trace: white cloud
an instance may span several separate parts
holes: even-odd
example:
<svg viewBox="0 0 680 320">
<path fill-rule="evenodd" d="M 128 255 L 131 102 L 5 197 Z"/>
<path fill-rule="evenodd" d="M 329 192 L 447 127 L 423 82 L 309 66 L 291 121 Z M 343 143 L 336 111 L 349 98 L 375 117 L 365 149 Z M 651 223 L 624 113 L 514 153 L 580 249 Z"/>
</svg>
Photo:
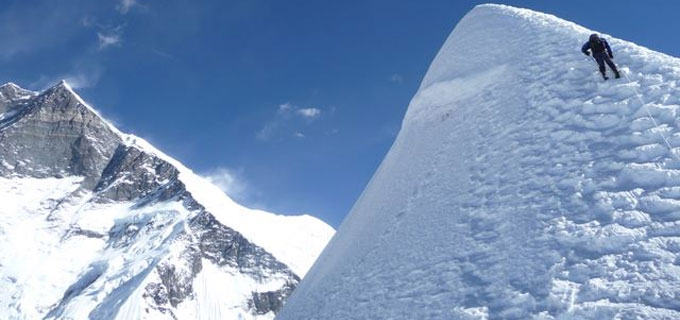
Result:
<svg viewBox="0 0 680 320">
<path fill-rule="evenodd" d="M 256 134 L 256 138 L 259 140 L 264 141 L 270 140 L 274 135 L 274 134 L 278 129 L 280 126 L 280 120 L 272 120 L 264 125 L 262 129 Z"/>
<path fill-rule="evenodd" d="M 222 190 L 229 196 L 234 199 L 241 199 L 245 197 L 247 189 L 246 184 L 242 180 L 238 178 L 236 173 L 232 170 L 224 167 L 219 167 L 208 172 L 203 175 L 206 179 L 212 183 L 217 186 Z"/>
<path fill-rule="evenodd" d="M 281 113 L 287 112 L 293 109 L 293 106 L 289 103 L 286 103 L 279 105 L 278 111 Z"/>
<path fill-rule="evenodd" d="M 321 115 L 321 109 L 313 107 L 303 108 L 299 106 L 286 102 L 278 106 L 277 113 L 280 115 L 286 115 L 294 112 L 298 116 L 309 119 L 315 118 Z"/>
<path fill-rule="evenodd" d="M 321 115 L 321 110 L 317 108 L 302 108 L 296 110 L 297 114 L 303 117 L 308 118 L 315 118 Z"/>
<path fill-rule="evenodd" d="M 261 141 L 280 140 L 287 137 L 302 138 L 307 136 L 300 131 L 300 127 L 310 125 L 321 116 L 323 111 L 319 108 L 313 107 L 308 107 L 304 108 L 288 102 L 279 105 L 275 114 L 256 134 L 256 138 Z"/>
<path fill-rule="evenodd" d="M 121 14 L 127 14 L 130 10 L 133 7 L 139 5 L 137 1 L 135 0 L 120 0 L 116 8 Z"/>
<path fill-rule="evenodd" d="M 90 74 L 82 73 L 75 74 L 71 74 L 61 77 L 74 89 L 88 88 L 95 86 L 98 82 L 101 76 L 101 73 Z"/>
<path fill-rule="evenodd" d="M 95 25 L 96 23 L 96 19 L 92 16 L 87 15 L 87 16 L 82 17 L 81 20 L 80 20 L 83 27 L 90 27 Z"/>
<path fill-rule="evenodd" d="M 120 44 L 121 40 L 120 32 L 114 31 L 114 32 L 107 34 L 100 32 L 97 33 L 98 39 L 98 50 L 102 50 L 108 47 L 121 45 Z"/>
</svg>

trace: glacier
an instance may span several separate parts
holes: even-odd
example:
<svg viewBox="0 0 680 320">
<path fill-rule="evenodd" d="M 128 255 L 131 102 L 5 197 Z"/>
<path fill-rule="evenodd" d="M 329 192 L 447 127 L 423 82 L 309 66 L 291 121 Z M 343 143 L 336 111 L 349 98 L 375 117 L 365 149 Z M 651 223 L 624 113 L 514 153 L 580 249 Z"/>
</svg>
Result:
<svg viewBox="0 0 680 320">
<path fill-rule="evenodd" d="M 621 79 L 602 81 L 594 61 L 579 50 L 593 31 L 548 14 L 508 6 L 488 4 L 475 7 L 457 24 L 429 68 L 409 106 L 394 144 L 331 241 L 276 318 L 281 319 L 680 319 L 680 113 L 680 60 L 604 34 L 614 50 L 615 61 L 624 75 Z"/>
<path fill-rule="evenodd" d="M 139 137 L 121 132 L 103 118 L 64 81 L 42 92 L 26 90 L 11 82 L 0 87 L 0 319 L 272 319 L 334 233 L 333 228 L 310 215 L 284 216 L 247 208 L 234 202 L 218 188 Z"/>
</svg>

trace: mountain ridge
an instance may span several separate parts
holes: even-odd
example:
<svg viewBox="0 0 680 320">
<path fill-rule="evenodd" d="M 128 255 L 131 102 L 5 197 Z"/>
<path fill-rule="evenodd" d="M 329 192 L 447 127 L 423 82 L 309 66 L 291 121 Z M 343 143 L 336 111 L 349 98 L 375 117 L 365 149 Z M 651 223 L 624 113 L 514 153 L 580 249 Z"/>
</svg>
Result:
<svg viewBox="0 0 680 320">
<path fill-rule="evenodd" d="M 65 81 L 39 93 L 31 93 L 13 84 L 2 85 L 0 92 L 16 93 L 0 96 L 0 101 L 7 106 L 0 117 L 0 189 L 14 198 L 8 199 L 0 221 L 0 237 L 8 244 L 0 249 L 2 260 L 12 262 L 0 266 L 0 281 L 4 287 L 12 288 L 1 297 L 3 313 L 9 318 L 33 317 L 155 318 L 180 317 L 268 319 L 273 317 L 332 233 L 332 228 L 311 216 L 289 219 L 238 205 L 220 190 L 142 139 L 119 131 L 83 100 Z M 34 269 L 34 260 L 51 263 L 54 270 Z M 50 285 L 50 290 L 38 290 L 38 278 Z M 215 289 L 217 284 L 234 290 Z M 72 258 L 71 264 L 59 259 Z"/>
</svg>

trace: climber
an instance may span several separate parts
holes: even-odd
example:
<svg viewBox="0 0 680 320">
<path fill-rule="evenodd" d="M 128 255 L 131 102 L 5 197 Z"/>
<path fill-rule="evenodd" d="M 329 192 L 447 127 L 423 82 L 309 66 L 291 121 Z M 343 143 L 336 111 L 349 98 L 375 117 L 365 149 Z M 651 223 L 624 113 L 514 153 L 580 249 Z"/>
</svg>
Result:
<svg viewBox="0 0 680 320">
<path fill-rule="evenodd" d="M 591 34 L 589 40 L 582 47 L 582 52 L 586 55 L 590 55 L 590 52 L 587 50 L 591 50 L 594 58 L 599 66 L 599 69 L 605 81 L 609 79 L 606 74 L 605 62 L 607 63 L 614 73 L 616 79 L 620 78 L 620 74 L 616 66 L 612 60 L 613 56 L 612 51 L 609 45 L 605 39 L 601 38 L 596 34 Z"/>
</svg>

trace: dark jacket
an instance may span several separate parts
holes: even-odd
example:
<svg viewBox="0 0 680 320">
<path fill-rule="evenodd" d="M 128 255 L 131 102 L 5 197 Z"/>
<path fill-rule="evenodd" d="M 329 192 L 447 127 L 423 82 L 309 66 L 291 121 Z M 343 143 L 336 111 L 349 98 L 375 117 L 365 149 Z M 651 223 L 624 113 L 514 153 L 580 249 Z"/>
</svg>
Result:
<svg viewBox="0 0 680 320">
<path fill-rule="evenodd" d="M 593 56 L 604 53 L 605 49 L 606 50 L 609 56 L 613 56 L 610 46 L 604 38 L 599 38 L 600 43 L 596 43 L 595 46 L 592 46 L 590 41 L 586 42 L 582 47 L 582 51 L 584 54 L 588 54 L 588 50 L 592 50 Z"/>
</svg>

